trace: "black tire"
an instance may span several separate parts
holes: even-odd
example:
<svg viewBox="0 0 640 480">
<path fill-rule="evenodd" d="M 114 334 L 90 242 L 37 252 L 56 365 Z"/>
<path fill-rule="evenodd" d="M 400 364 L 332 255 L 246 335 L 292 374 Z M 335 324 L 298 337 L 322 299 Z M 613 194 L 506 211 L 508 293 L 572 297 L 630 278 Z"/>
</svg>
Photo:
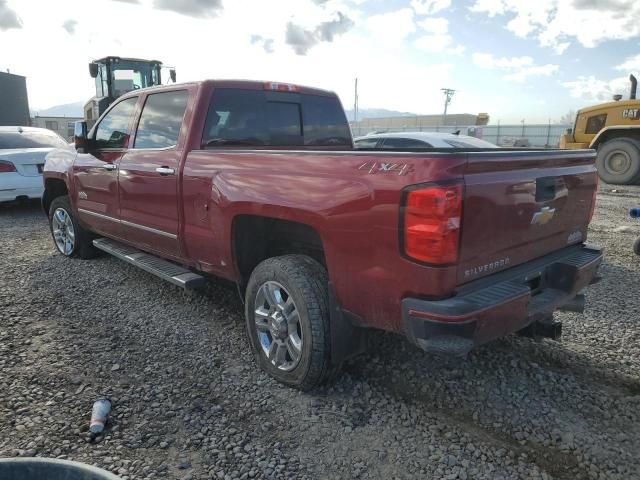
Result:
<svg viewBox="0 0 640 480">
<path fill-rule="evenodd" d="M 625 137 L 612 139 L 599 146 L 596 161 L 596 165 L 600 177 L 605 183 L 623 185 L 632 184 L 640 180 L 640 142 L 634 139 Z"/>
<path fill-rule="evenodd" d="M 318 262 L 304 255 L 288 255 L 264 260 L 252 272 L 246 291 L 245 312 L 247 334 L 257 362 L 262 369 L 283 384 L 307 391 L 317 386 L 329 378 L 333 371 L 330 361 L 329 311 L 328 279 L 327 272 Z M 269 360 L 258 337 L 255 315 L 258 292 L 265 284 L 277 282 L 293 300 L 298 313 L 302 342 L 301 353 L 297 365 L 291 371 L 283 371 Z"/>
<path fill-rule="evenodd" d="M 94 247 L 92 242 L 95 237 L 93 233 L 83 228 L 79 223 L 72 210 L 68 196 L 59 196 L 52 201 L 49 210 L 49 224 L 54 244 L 59 253 L 68 257 L 78 257 L 84 259 L 88 259 L 93 258 L 98 255 L 99 250 Z M 73 226 L 75 237 L 72 248 L 68 251 L 63 251 L 56 241 L 54 233 L 54 214 L 60 209 L 64 211 L 69 218 Z"/>
<path fill-rule="evenodd" d="M 633 249 L 636 255 L 640 255 L 640 237 L 634 242 Z"/>
</svg>

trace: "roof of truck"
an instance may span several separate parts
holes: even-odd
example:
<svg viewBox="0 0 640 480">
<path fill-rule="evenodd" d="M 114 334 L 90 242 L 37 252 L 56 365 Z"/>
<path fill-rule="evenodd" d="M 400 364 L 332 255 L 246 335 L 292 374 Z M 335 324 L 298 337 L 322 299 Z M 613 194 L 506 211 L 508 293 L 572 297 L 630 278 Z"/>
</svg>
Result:
<svg viewBox="0 0 640 480">
<path fill-rule="evenodd" d="M 121 97 L 133 96 L 146 91 L 166 88 L 171 89 L 196 85 L 211 85 L 215 88 L 232 88 L 256 90 L 269 90 L 287 93 L 299 93 L 326 96 L 338 96 L 333 92 L 328 90 L 282 82 L 232 79 L 207 79 L 198 81 L 159 85 L 131 91 Z"/>
</svg>

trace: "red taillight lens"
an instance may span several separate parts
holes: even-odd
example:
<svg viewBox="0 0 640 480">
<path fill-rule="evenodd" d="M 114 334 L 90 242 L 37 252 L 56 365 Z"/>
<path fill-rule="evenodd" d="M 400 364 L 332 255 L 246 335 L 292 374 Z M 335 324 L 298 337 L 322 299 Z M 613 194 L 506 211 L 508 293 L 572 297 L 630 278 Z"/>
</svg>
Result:
<svg viewBox="0 0 640 480">
<path fill-rule="evenodd" d="M 453 185 L 440 185 L 413 190 L 407 193 L 404 217 L 404 251 L 407 256 L 426 263 L 441 265 L 455 263 L 458 258 L 458 248 L 461 218 L 463 187 L 459 184 Z"/>
<path fill-rule="evenodd" d="M 16 172 L 16 169 L 14 165 L 14 164 L 8 161 L 0 160 L 0 173 Z"/>
<path fill-rule="evenodd" d="M 599 178 L 597 174 L 595 174 L 595 187 L 592 194 L 592 202 L 589 215 L 589 219 L 588 221 L 590 224 L 594 215 L 596 203 L 598 189 L 599 187 Z"/>
</svg>

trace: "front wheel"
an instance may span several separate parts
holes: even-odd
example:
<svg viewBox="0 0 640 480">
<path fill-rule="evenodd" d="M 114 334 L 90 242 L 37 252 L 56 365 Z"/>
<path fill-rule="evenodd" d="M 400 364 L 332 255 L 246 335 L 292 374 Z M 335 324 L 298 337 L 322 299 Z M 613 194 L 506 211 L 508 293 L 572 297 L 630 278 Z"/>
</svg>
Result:
<svg viewBox="0 0 640 480">
<path fill-rule="evenodd" d="M 330 351 L 328 281 L 326 270 L 318 263 L 309 257 L 301 255 L 287 255 L 268 259 L 259 264 L 252 273 L 246 291 L 245 313 L 247 332 L 250 343 L 260 367 L 278 381 L 304 391 L 312 389 L 326 379 L 330 372 Z"/>
<path fill-rule="evenodd" d="M 93 235 L 81 226 L 73 215 L 69 200 L 67 196 L 62 196 L 54 199 L 50 205 L 49 214 L 49 218 L 50 228 L 55 246 L 60 253 L 68 257 L 77 256 L 84 259 L 96 257 L 98 250 L 92 245 Z"/>
</svg>

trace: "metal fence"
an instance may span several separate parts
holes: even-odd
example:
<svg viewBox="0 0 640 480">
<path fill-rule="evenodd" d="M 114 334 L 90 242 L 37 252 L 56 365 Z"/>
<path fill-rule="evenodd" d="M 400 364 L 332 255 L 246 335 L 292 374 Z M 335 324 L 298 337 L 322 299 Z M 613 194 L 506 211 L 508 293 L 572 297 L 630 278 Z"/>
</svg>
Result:
<svg viewBox="0 0 640 480">
<path fill-rule="evenodd" d="M 558 146 L 560 137 L 572 125 L 554 124 L 521 124 L 501 125 L 474 126 L 427 126 L 385 127 L 381 125 L 375 126 L 351 126 L 354 137 L 362 136 L 371 133 L 422 131 L 429 132 L 444 132 L 453 133 L 459 130 L 463 134 L 478 137 L 500 146 L 525 146 L 554 148 Z"/>
</svg>

